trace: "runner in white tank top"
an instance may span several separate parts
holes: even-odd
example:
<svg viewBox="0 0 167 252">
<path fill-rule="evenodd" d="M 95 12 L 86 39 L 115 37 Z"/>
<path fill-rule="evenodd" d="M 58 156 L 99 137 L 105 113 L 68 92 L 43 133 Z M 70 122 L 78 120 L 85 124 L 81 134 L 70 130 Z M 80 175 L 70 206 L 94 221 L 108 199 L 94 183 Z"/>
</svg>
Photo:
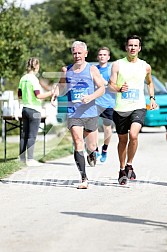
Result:
<svg viewBox="0 0 167 252">
<path fill-rule="evenodd" d="M 146 108 L 144 94 L 144 80 L 146 80 L 148 86 L 148 90 L 150 97 L 150 108 L 153 109 L 157 106 L 155 101 L 154 94 L 154 85 L 152 81 L 151 70 L 151 66 L 144 61 L 138 58 L 138 54 L 141 50 L 141 38 L 136 35 L 132 35 L 127 38 L 126 43 L 126 48 L 127 54 L 126 58 L 120 59 L 113 63 L 112 68 L 112 72 L 109 83 L 110 90 L 117 92 L 116 97 L 116 105 L 114 109 L 113 118 L 116 126 L 116 130 L 118 135 L 119 140 L 118 145 L 118 153 L 120 164 L 120 169 L 118 181 L 122 185 L 126 184 L 128 179 L 135 179 L 136 175 L 133 170 L 132 163 L 137 149 L 138 143 L 138 135 L 143 124 L 146 111 Z"/>
</svg>

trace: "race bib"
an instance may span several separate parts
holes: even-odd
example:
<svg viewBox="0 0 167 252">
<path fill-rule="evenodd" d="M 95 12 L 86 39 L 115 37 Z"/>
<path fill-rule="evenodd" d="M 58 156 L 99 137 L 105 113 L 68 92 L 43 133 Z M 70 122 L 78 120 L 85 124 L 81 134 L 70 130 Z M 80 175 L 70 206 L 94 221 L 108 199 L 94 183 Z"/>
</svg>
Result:
<svg viewBox="0 0 167 252">
<path fill-rule="evenodd" d="M 86 88 L 87 89 L 83 88 L 79 88 L 75 87 L 76 88 L 71 89 L 70 93 L 71 91 L 71 100 L 73 103 L 80 102 L 81 102 L 81 100 L 83 96 L 84 95 L 88 95 L 88 89 Z"/>
<path fill-rule="evenodd" d="M 70 91 L 71 97 L 71 101 L 74 103 L 81 102 L 81 100 L 84 95 L 88 95 L 88 90 L 89 86 L 88 85 L 84 80 L 81 80 L 76 83 L 78 84 L 73 85 Z"/>
<path fill-rule="evenodd" d="M 123 92 L 122 95 L 122 99 L 134 100 L 138 100 L 139 98 L 139 89 L 130 89 L 126 92 Z"/>
</svg>

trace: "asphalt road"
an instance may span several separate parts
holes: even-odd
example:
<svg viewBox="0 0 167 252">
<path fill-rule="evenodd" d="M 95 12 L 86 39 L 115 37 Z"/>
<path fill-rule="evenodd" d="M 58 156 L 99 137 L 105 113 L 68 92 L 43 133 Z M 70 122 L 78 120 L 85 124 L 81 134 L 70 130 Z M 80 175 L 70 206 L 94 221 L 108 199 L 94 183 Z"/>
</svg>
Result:
<svg viewBox="0 0 167 252">
<path fill-rule="evenodd" d="M 165 138 L 165 132 L 150 132 L 146 131 L 139 134 L 139 147 L 134 162 L 134 166 L 137 176 L 136 181 L 129 181 L 127 185 L 121 187 L 117 182 L 119 166 L 117 152 L 117 136 L 114 132 L 109 149 L 107 162 L 103 164 L 98 161 L 96 167 L 89 167 L 87 164 L 87 173 L 90 181 L 88 190 L 76 190 L 80 178 L 72 156 L 50 162 L 40 167 L 24 168 L 5 179 L 0 181 L 0 252 L 115 252 L 167 252 L 167 142 Z"/>
</svg>

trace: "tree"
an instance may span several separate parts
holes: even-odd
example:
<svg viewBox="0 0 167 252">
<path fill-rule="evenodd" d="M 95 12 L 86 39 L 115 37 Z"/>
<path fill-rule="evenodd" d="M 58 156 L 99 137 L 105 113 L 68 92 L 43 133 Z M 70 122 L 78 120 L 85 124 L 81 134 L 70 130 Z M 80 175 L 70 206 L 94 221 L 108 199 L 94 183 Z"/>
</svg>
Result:
<svg viewBox="0 0 167 252">
<path fill-rule="evenodd" d="M 128 0 L 110 0 L 106 1 L 96 0 L 84 0 L 80 1 L 76 0 L 64 0 L 58 1 L 50 0 L 45 6 L 50 15 L 51 19 L 50 22 L 52 31 L 56 31 L 63 30 L 66 37 L 79 40 L 83 40 L 88 44 L 89 52 L 88 60 L 95 61 L 98 47 L 103 46 L 108 46 L 111 51 L 111 61 L 124 56 L 124 42 L 128 34 L 136 34 L 141 36 L 143 40 L 143 50 L 139 56 L 150 62 L 155 73 L 159 76 L 166 78 L 166 72 L 167 64 L 165 51 L 167 51 L 167 7 L 166 0 L 134 0 L 133 3 Z"/>
<path fill-rule="evenodd" d="M 0 69 L 1 77 L 9 79 L 9 83 L 15 78 L 19 78 L 24 73 L 25 69 L 25 64 L 28 58 L 34 56 L 39 58 L 41 62 L 41 71 L 48 71 L 53 68 L 56 70 L 55 63 L 57 58 L 61 58 L 63 50 L 67 50 L 67 46 L 69 42 L 69 40 L 65 38 L 64 32 L 59 31 L 53 35 L 50 29 L 49 20 L 44 9 L 39 8 L 35 11 L 31 10 L 27 11 L 20 7 L 16 7 L 14 3 L 10 3 L 6 0 L 0 2 L 0 25 L 1 29 L 0 38 Z M 59 62 L 59 66 L 60 65 L 64 64 L 63 59 Z"/>
</svg>

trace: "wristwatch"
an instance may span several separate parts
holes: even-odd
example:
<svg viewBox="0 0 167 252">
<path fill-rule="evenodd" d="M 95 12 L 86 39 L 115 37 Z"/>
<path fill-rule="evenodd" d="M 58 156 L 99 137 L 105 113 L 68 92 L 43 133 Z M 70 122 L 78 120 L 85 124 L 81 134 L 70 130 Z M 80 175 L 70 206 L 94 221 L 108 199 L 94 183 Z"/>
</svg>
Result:
<svg viewBox="0 0 167 252">
<path fill-rule="evenodd" d="M 155 101 L 155 97 L 154 96 L 150 96 L 150 99 L 154 99 Z"/>
</svg>

